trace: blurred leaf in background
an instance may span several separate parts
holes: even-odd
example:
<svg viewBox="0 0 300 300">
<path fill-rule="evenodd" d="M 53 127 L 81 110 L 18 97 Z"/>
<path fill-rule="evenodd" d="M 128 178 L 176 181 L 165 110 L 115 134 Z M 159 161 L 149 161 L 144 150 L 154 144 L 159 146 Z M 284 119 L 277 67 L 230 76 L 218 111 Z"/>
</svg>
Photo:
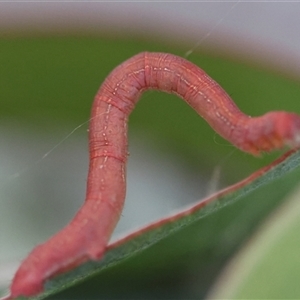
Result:
<svg viewBox="0 0 300 300">
<path fill-rule="evenodd" d="M 80 128 L 66 142 L 44 158 L 44 154 L 63 139 L 77 126 L 88 120 L 93 98 L 100 84 L 113 68 L 133 55 L 145 50 L 174 53 L 181 56 L 185 49 L 177 45 L 155 42 L 148 39 L 77 35 L 55 36 L 40 36 L 4 37 L 0 39 L 0 68 L 1 130 L 11 144 L 8 158 L 1 155 L 1 161 L 17 158 L 23 161 L 28 159 L 30 168 L 20 175 L 18 165 L 14 167 L 18 175 L 0 188 L 3 192 L 1 207 L 13 205 L 13 215 L 8 217 L 7 225 L 1 226 L 1 248 L 8 249 L 1 253 L 1 265 L 9 255 L 9 245 L 21 249 L 22 239 L 29 239 L 26 250 L 19 249 L 18 255 L 23 256 L 35 243 L 40 242 L 43 234 L 39 232 L 46 222 L 55 221 L 47 237 L 63 226 L 69 219 L 56 220 L 56 214 L 67 210 L 70 203 L 57 189 L 72 191 L 77 188 L 59 174 L 74 177 L 74 182 L 80 182 L 80 195 L 71 193 L 71 197 L 77 198 L 75 206 L 67 212 L 70 219 L 84 197 L 87 162 L 87 125 Z M 222 269 L 260 224 L 284 199 L 297 183 L 299 175 L 298 171 L 256 191 L 242 200 L 205 218 L 130 259 L 105 271 L 88 281 L 48 299 L 171 299 L 203 298 L 213 285 Z M 178 175 L 183 186 L 177 186 L 178 191 L 184 187 L 184 196 L 177 200 L 178 207 L 200 199 L 208 193 L 214 168 L 220 168 L 220 179 L 215 183 L 218 189 L 242 179 L 257 169 L 273 160 L 278 154 L 267 155 L 260 159 L 241 153 L 215 134 L 203 120 L 181 100 L 172 95 L 151 91 L 143 96 L 130 118 L 130 139 L 136 145 L 130 144 L 129 169 L 142 141 L 150 153 L 153 146 L 158 161 L 170 159 L 170 165 L 179 164 L 184 167 L 184 173 Z M 216 54 L 197 51 L 189 59 L 202 68 L 230 94 L 243 111 L 251 115 L 258 115 L 270 110 L 281 109 L 299 112 L 298 101 L 300 94 L 299 82 L 258 67 Z M 142 155 L 145 165 L 140 167 L 136 176 L 128 181 L 129 186 L 140 187 L 136 178 L 142 177 L 149 167 L 146 156 Z M 156 199 L 151 189 L 140 192 L 150 199 L 151 205 L 158 205 L 166 199 Z M 161 178 L 161 183 L 167 189 L 176 189 L 176 183 Z M 69 149 L 77 146 L 77 142 L 84 143 L 79 157 Z M 19 225 L 3 239 L 2 229 L 8 230 L 13 222 Z M 139 215 L 147 214 L 147 209 L 130 212 Z M 4 171 L 1 175 L 4 183 L 9 176 Z M 26 183 L 33 187 L 29 194 L 26 190 Z M 32 232 L 37 236 L 32 239 L 26 237 Z M 55 176 L 47 173 L 53 166 Z M 66 170 L 65 159 L 72 168 Z M 54 201 L 55 207 L 50 206 L 49 201 Z M 20 138 L 20 133 L 26 135 L 25 139 Z M 74 168 L 77 164 L 85 170 Z M 130 202 L 130 192 L 126 198 Z M 27 149 L 27 153 L 23 153 L 22 149 Z M 9 137 L 10 130 L 13 138 Z"/>
</svg>

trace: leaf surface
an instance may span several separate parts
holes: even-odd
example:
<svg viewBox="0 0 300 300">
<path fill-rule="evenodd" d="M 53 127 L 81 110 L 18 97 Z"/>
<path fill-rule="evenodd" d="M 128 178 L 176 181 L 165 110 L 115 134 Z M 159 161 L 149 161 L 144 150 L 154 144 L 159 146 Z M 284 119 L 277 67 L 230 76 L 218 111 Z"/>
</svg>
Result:
<svg viewBox="0 0 300 300">
<path fill-rule="evenodd" d="M 67 273 L 56 277 L 46 282 L 45 287 L 45 292 L 37 297 L 27 299 L 43 299 L 47 296 L 58 292 L 82 281 L 89 277 L 134 255 L 142 251 L 158 242 L 162 239 L 212 213 L 244 197 L 253 191 L 285 175 L 299 166 L 300 162 L 300 152 L 294 150 L 287 153 L 269 165 L 259 170 L 243 180 L 219 192 L 208 198 L 204 199 L 198 203 L 169 217 L 162 219 L 143 228 L 111 244 L 108 248 L 104 258 L 99 261 L 90 261 Z"/>
</svg>

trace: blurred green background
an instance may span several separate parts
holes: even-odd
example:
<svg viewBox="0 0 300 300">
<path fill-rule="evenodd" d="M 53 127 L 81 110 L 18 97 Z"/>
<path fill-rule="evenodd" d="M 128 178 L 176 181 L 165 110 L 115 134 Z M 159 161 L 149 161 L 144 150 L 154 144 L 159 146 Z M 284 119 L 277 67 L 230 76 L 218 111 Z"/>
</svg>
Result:
<svg viewBox="0 0 300 300">
<path fill-rule="evenodd" d="M 180 45 L 144 37 L 80 34 L 51 34 L 35 35 L 3 35 L 0 40 L 0 107 L 1 145 L 0 149 L 1 167 L 1 208 L 0 261 L 2 270 L 10 269 L 8 262 L 19 261 L 35 244 L 44 240 L 68 222 L 84 198 L 87 163 L 87 123 L 93 98 L 100 84 L 113 68 L 130 57 L 142 51 L 168 52 L 182 56 L 187 49 Z M 265 155 L 261 158 L 254 158 L 235 149 L 212 131 L 206 123 L 189 107 L 181 100 L 172 95 L 151 91 L 145 93 L 130 118 L 129 130 L 130 136 L 129 180 L 128 203 L 122 217 L 123 226 L 117 228 L 119 233 L 147 222 L 174 209 L 196 201 L 218 189 L 236 182 L 273 160 L 279 153 Z M 203 299 L 210 290 L 225 266 L 274 209 L 278 208 L 297 183 L 300 173 L 296 171 L 206 218 L 155 245 L 141 254 L 105 271 L 88 281 L 48 299 Z M 299 81 L 258 66 L 253 63 L 238 61 L 221 53 L 197 50 L 189 59 L 202 68 L 221 85 L 234 99 L 240 108 L 249 115 L 259 115 L 271 110 L 286 110 L 300 113 L 298 102 L 300 91 Z M 293 276 L 298 276 L 299 269 L 295 268 Z M 64 140 L 81 123 L 81 127 Z M 129 222 L 136 215 L 136 221 Z M 156 180 L 161 187 L 156 187 Z"/>
</svg>

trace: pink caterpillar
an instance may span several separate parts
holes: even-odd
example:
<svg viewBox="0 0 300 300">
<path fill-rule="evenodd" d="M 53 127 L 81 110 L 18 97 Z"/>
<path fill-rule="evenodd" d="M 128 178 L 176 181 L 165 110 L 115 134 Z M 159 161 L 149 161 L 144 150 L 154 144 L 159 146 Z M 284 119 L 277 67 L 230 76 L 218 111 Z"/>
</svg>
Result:
<svg viewBox="0 0 300 300">
<path fill-rule="evenodd" d="M 295 114 L 281 111 L 268 113 L 259 117 L 252 118 L 242 113 L 224 90 L 201 69 L 185 59 L 169 54 L 144 52 L 133 57 L 120 65 L 109 75 L 100 88 L 95 98 L 92 110 L 89 136 L 90 160 L 86 198 L 84 204 L 71 222 L 63 229 L 47 241 L 35 248 L 23 262 L 16 273 L 11 286 L 9 300 L 19 296 L 31 296 L 42 292 L 45 280 L 71 269 L 88 260 L 98 260 L 103 256 L 108 242 L 122 211 L 125 196 L 126 184 L 127 136 L 127 125 L 128 117 L 143 91 L 147 89 L 155 89 L 176 94 L 182 98 L 202 116 L 214 130 L 238 148 L 257 156 L 261 151 L 269 151 L 287 145 L 291 147 L 298 146 L 300 139 L 300 117 Z"/>
</svg>

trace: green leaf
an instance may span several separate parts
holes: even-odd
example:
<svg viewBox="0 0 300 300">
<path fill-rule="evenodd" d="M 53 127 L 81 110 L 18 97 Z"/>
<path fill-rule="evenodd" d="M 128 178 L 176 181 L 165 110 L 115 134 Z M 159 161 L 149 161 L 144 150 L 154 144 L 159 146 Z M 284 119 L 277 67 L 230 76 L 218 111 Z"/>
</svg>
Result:
<svg viewBox="0 0 300 300">
<path fill-rule="evenodd" d="M 279 206 L 258 229 L 253 236 L 235 256 L 225 269 L 209 295 L 208 299 L 299 299 L 300 295 L 299 277 L 300 267 L 299 253 L 300 241 L 299 231 L 300 229 L 300 204 L 299 200 L 300 192 L 299 186 L 292 194 L 287 197 L 286 202 Z"/>
<path fill-rule="evenodd" d="M 90 277 L 107 268 L 119 263 L 123 260 L 128 258 L 144 250 L 158 242 L 162 239 L 212 213 L 227 205 L 232 203 L 264 185 L 280 178 L 296 168 L 300 165 L 300 152 L 290 151 L 270 165 L 261 169 L 242 181 L 223 190 L 193 206 L 174 215 L 158 221 L 117 241 L 109 246 L 104 258 L 99 261 L 90 261 L 71 271 L 63 275 L 58 276 L 46 282 L 45 287 L 45 291 L 37 297 L 27 299 L 43 299 L 48 296 L 56 293 L 80 282 Z"/>
</svg>

